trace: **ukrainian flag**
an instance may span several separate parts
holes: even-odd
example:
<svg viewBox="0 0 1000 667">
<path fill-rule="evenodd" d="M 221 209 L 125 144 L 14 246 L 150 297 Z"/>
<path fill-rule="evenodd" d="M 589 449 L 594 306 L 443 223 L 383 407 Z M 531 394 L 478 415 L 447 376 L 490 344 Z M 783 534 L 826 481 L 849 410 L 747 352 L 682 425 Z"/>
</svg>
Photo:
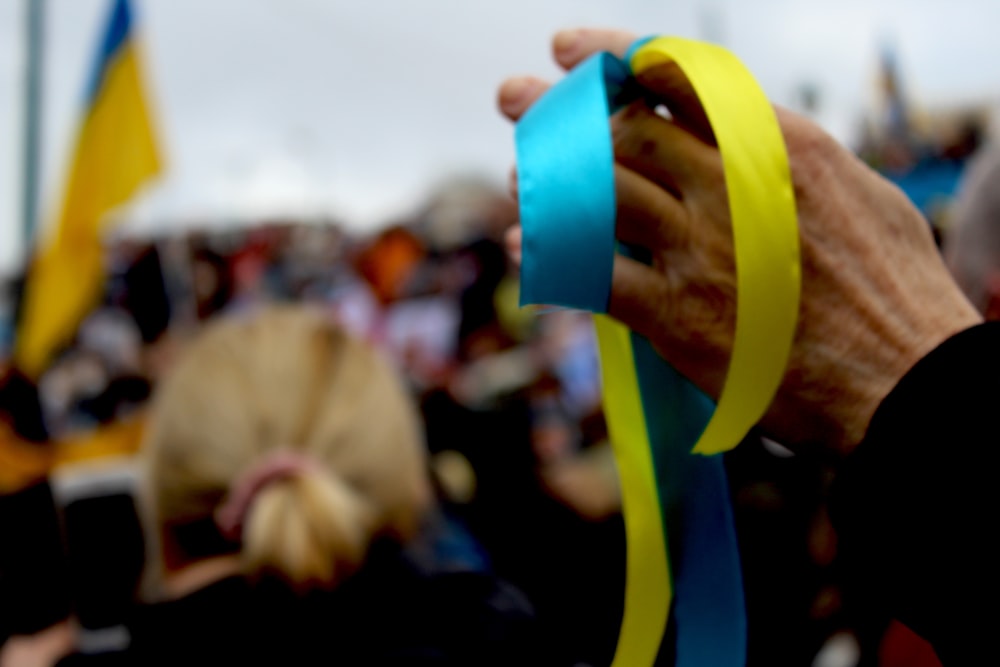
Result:
<svg viewBox="0 0 1000 667">
<path fill-rule="evenodd" d="M 15 349 L 15 362 L 27 375 L 37 378 L 45 369 L 53 355 L 72 339 L 79 323 L 100 298 L 104 280 L 102 233 L 109 212 L 129 199 L 143 183 L 160 171 L 160 161 L 143 89 L 129 0 L 113 0 L 113 5 L 86 95 L 85 114 L 79 129 L 66 184 L 66 191 L 54 228 L 32 264 L 26 285 Z"/>
</svg>

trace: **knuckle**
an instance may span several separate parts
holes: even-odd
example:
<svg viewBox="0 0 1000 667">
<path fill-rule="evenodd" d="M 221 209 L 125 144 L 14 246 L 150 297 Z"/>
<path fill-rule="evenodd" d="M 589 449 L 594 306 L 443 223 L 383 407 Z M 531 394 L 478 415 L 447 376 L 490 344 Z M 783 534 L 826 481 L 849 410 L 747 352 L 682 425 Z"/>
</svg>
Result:
<svg viewBox="0 0 1000 667">
<path fill-rule="evenodd" d="M 657 142 L 647 130 L 647 116 L 634 105 L 627 108 L 618 116 L 612 124 L 612 136 L 613 144 L 616 154 L 639 157 L 648 157 L 654 155 L 657 149 Z"/>
<path fill-rule="evenodd" d="M 827 133 L 818 126 L 803 118 L 789 115 L 789 120 L 782 124 L 783 131 L 788 151 L 792 159 L 811 160 L 826 160 L 839 149 L 839 144 Z"/>
</svg>

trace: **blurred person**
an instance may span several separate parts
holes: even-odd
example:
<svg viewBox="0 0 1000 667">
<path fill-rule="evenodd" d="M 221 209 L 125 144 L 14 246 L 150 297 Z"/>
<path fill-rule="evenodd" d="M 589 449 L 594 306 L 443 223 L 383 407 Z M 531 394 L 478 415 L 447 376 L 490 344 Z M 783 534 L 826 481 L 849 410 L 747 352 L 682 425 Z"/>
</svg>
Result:
<svg viewBox="0 0 1000 667">
<path fill-rule="evenodd" d="M 2 300 L 2 295 L 0 295 L 0 375 L 5 371 L 10 352 L 13 346 L 14 324 L 12 314 Z"/>
<path fill-rule="evenodd" d="M 226 307 L 226 312 L 235 313 L 255 308 L 271 300 L 265 284 L 265 277 L 267 270 L 267 259 L 261 249 L 250 246 L 239 251 L 231 259 L 232 281 L 232 296 Z"/>
<path fill-rule="evenodd" d="M 204 320 L 222 311 L 228 304 L 232 296 L 233 288 L 231 271 L 225 257 L 211 249 L 202 247 L 195 249 L 190 260 L 191 286 L 194 295 L 195 307 L 198 319 Z"/>
<path fill-rule="evenodd" d="M 536 610 L 543 646 L 530 664 L 561 665 L 609 665 L 614 653 L 622 610 L 624 575 L 624 534 L 612 475 L 602 475 L 608 467 L 582 461 L 577 423 L 552 420 L 543 405 L 533 406 L 534 378 L 494 366 L 478 366 L 491 360 L 483 358 L 472 373 L 481 377 L 460 379 L 459 387 L 428 392 L 422 404 L 428 431 L 428 443 L 436 461 L 462 460 L 463 489 L 455 511 L 487 550 L 498 574 L 525 592 Z M 506 356 L 504 360 L 518 366 L 523 363 Z M 609 484 L 614 491 L 604 493 Z"/>
<path fill-rule="evenodd" d="M 460 300 L 461 319 L 458 335 L 462 341 L 472 341 L 477 338 L 477 331 L 491 330 L 491 337 L 504 337 L 497 318 L 494 296 L 500 284 L 507 274 L 508 262 L 502 243 L 484 239 L 479 239 L 462 248 L 460 254 L 469 259 L 473 269 L 474 278 L 461 293 Z M 475 352 L 471 350 L 462 350 L 460 355 L 475 358 Z M 475 347 L 474 342 L 467 347 Z"/>
<path fill-rule="evenodd" d="M 605 665 L 612 661 L 622 612 L 624 565 L 624 537 L 615 469 L 602 430 L 584 426 L 580 403 L 574 403 L 556 370 L 574 349 L 559 322 L 574 315 L 558 312 L 538 319 L 551 319 L 552 326 L 541 327 L 542 338 L 518 345 L 498 322 L 499 313 L 490 311 L 491 291 L 482 289 L 479 296 L 488 302 L 474 308 L 476 325 L 458 331 L 458 363 L 443 387 L 426 392 L 422 401 L 429 446 L 436 462 L 448 462 L 447 477 L 460 479 L 458 512 L 491 555 L 499 574 L 524 590 L 536 608 L 540 627 L 547 640 L 535 664 L 570 665 Z"/>
<path fill-rule="evenodd" d="M 834 564 L 836 543 L 830 535 L 823 507 L 825 485 L 821 458 L 806 452 L 795 454 L 751 432 L 737 448 L 725 454 L 725 464 L 739 547 L 748 624 L 747 667 L 794 667 L 811 664 L 829 637 L 844 628 L 854 629 L 854 619 L 844 612 Z"/>
<path fill-rule="evenodd" d="M 85 407 L 106 391 L 112 378 L 106 360 L 96 351 L 86 348 L 72 348 L 57 359 L 39 382 L 39 391 L 48 430 L 56 437 L 75 430 L 85 429 L 95 424 L 95 419 Z"/>
<path fill-rule="evenodd" d="M 356 261 L 357 271 L 370 285 L 375 294 L 382 303 L 390 303 L 406 294 L 407 285 L 427 254 L 422 242 L 415 234 L 405 227 L 397 225 L 386 229 L 359 252 Z"/>
<path fill-rule="evenodd" d="M 397 377 L 377 354 L 314 311 L 291 307 L 266 309 L 252 316 L 219 318 L 192 343 L 158 389 L 141 458 L 140 505 L 148 551 L 142 604 L 127 625 L 132 641 L 125 654 L 67 656 L 63 665 L 217 663 L 305 664 L 321 660 L 349 664 L 509 664 L 530 655 L 533 633 L 530 607 L 517 592 L 493 577 L 470 553 L 469 542 L 445 526 L 434 508 L 417 414 Z"/>
<path fill-rule="evenodd" d="M 332 287 L 324 297 L 334 317 L 343 328 L 354 336 L 368 340 L 375 339 L 382 314 L 382 305 L 367 282 L 360 278 L 349 267 L 337 267 Z"/>
<path fill-rule="evenodd" d="M 989 144 L 976 154 L 969 165 L 953 210 L 951 222 L 944 243 L 944 252 L 948 267 L 962 291 L 970 301 L 983 315 L 986 320 L 1000 319 L 1000 187 L 1000 144 Z"/>
<path fill-rule="evenodd" d="M 173 313 L 164 258 L 158 244 L 153 243 L 140 246 L 134 249 L 121 273 L 115 276 L 119 288 L 115 291 L 113 303 L 126 310 L 132 317 L 143 343 L 152 345 L 164 334 L 170 324 Z"/>
<path fill-rule="evenodd" d="M 141 354 L 143 342 L 140 331 L 132 315 L 123 309 L 104 306 L 94 310 L 83 320 L 76 334 L 76 343 L 80 348 L 94 352 L 103 360 L 110 374 L 114 375 L 138 373 L 141 369 Z"/>
<path fill-rule="evenodd" d="M 504 233 L 517 219 L 516 208 L 504 192 L 490 181 L 475 177 L 464 176 L 447 180 L 431 194 L 429 200 L 417 216 L 416 227 L 434 251 L 445 253 L 467 246 L 479 239 L 501 240 Z"/>
<path fill-rule="evenodd" d="M 36 384 L 16 369 L 8 367 L 0 375 L 0 537 L 0 657 L 0 667 L 31 667 L 51 664 L 72 647 L 73 635 L 67 619 L 71 606 L 69 567 L 61 538 L 60 521 L 52 489 L 46 477 L 53 455 L 46 443 L 48 435 Z"/>
<path fill-rule="evenodd" d="M 536 338 L 544 356 L 551 363 L 553 373 L 558 377 L 562 401 L 575 417 L 582 418 L 601 409 L 601 392 L 600 369 L 596 337 L 591 317 L 579 312 L 566 310 L 547 313 L 538 319 L 539 332 Z"/>
<path fill-rule="evenodd" d="M 797 202 L 803 273 L 798 329 L 784 380 L 760 426 L 763 433 L 794 450 L 818 450 L 839 461 L 829 513 L 838 533 L 838 552 L 851 580 L 870 591 L 873 604 L 929 640 L 945 665 L 983 664 L 994 652 L 992 631 L 1000 617 L 993 602 L 1000 593 L 997 552 L 991 529 L 997 508 L 996 471 L 1000 466 L 993 415 L 1000 392 L 1000 326 L 984 322 L 947 271 L 925 220 L 903 194 L 810 122 L 779 107 L 775 112 L 785 140 Z M 632 104 L 613 119 L 618 205 L 617 238 L 650 251 L 650 265 L 616 256 L 609 312 L 651 341 L 660 353 L 711 397 L 719 397 L 732 347 L 736 298 L 733 252 L 721 159 L 710 127 L 684 75 L 668 62 L 640 74 L 639 83 L 672 113 L 667 120 L 643 99 Z M 596 51 L 607 50 L 622 56 L 636 37 L 615 31 L 575 30 L 559 33 L 554 40 L 555 60 L 568 69 Z M 502 112 L 516 121 L 549 86 L 538 78 L 520 77 L 503 83 L 498 97 Z M 516 256 L 520 239 L 514 233 L 509 242 Z"/>
</svg>

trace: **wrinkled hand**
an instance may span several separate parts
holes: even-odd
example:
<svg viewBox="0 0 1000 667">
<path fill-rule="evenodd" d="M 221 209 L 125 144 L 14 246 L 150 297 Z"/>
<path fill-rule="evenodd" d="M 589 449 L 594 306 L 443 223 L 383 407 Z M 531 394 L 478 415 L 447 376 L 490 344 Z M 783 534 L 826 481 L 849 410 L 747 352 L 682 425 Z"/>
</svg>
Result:
<svg viewBox="0 0 1000 667">
<path fill-rule="evenodd" d="M 761 426 L 772 438 L 792 446 L 819 445 L 844 454 L 859 442 L 878 403 L 914 363 L 949 336 L 981 320 L 947 273 L 925 221 L 903 194 L 808 120 L 778 107 L 777 114 L 787 147 L 798 208 L 803 271 L 802 300 L 795 342 L 783 383 Z M 706 120 L 684 76 L 674 65 L 661 65 L 640 75 L 640 83 L 672 112 L 668 120 L 644 102 L 636 102 L 612 118 L 618 205 L 617 236 L 620 241 L 648 249 L 653 259 L 649 267 L 624 257 L 616 257 L 609 313 L 650 340 L 669 362 L 716 399 L 725 379 L 735 326 L 736 286 L 731 229 L 721 160 Z M 576 30 L 557 34 L 554 44 L 555 59 L 568 70 L 594 52 L 605 50 L 622 56 L 635 36 L 616 31 Z M 499 108 L 516 121 L 549 86 L 529 76 L 506 80 L 499 91 Z M 519 254 L 519 229 L 508 239 L 514 254 Z"/>
</svg>

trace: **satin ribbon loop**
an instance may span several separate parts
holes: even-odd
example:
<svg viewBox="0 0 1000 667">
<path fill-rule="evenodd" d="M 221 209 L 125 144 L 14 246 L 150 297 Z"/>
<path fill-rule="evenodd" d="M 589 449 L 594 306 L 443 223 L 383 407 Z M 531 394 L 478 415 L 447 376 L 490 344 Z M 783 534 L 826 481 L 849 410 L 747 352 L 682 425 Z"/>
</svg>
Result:
<svg viewBox="0 0 1000 667">
<path fill-rule="evenodd" d="M 639 74 L 658 65 L 672 61 L 686 74 L 712 126 L 722 158 L 730 210 L 737 279 L 736 328 L 728 372 L 714 415 L 692 451 L 702 454 L 716 454 L 733 448 L 764 415 L 781 384 L 793 343 L 799 308 L 801 276 L 797 214 L 786 148 L 774 110 L 751 74 L 734 55 L 719 46 L 678 38 L 659 37 L 644 42 L 631 53 L 631 67 Z"/>
<path fill-rule="evenodd" d="M 616 208 L 614 185 L 614 155 L 607 120 L 630 78 L 629 68 L 611 54 L 599 53 L 586 60 L 530 108 L 514 129 L 518 150 L 518 194 L 521 219 L 559 221 L 558 225 L 523 225 L 520 305 L 541 304 L 564 306 L 594 312 L 606 312 L 610 295 L 615 242 L 614 227 Z"/>
<path fill-rule="evenodd" d="M 679 38 L 642 39 L 630 48 L 626 64 L 609 54 L 597 54 L 579 65 L 526 113 L 516 128 L 522 243 L 522 304 L 541 303 L 606 313 L 612 287 L 617 206 L 609 115 L 642 93 L 638 85 L 647 70 L 671 61 L 687 75 L 713 129 L 722 158 L 733 234 L 737 289 L 735 337 L 728 372 L 717 406 L 657 354 L 649 342 L 608 317 L 595 316 L 601 358 L 605 412 L 622 483 L 628 552 L 625 607 L 615 666 L 653 665 L 662 651 L 661 642 L 669 619 L 676 630 L 671 648 L 676 667 L 738 667 L 746 661 L 746 623 L 737 545 L 724 468 L 717 454 L 735 446 L 765 413 L 781 383 L 794 338 L 800 294 L 800 265 L 795 201 L 785 147 L 775 113 L 751 75 L 733 55 L 719 47 Z"/>
</svg>

